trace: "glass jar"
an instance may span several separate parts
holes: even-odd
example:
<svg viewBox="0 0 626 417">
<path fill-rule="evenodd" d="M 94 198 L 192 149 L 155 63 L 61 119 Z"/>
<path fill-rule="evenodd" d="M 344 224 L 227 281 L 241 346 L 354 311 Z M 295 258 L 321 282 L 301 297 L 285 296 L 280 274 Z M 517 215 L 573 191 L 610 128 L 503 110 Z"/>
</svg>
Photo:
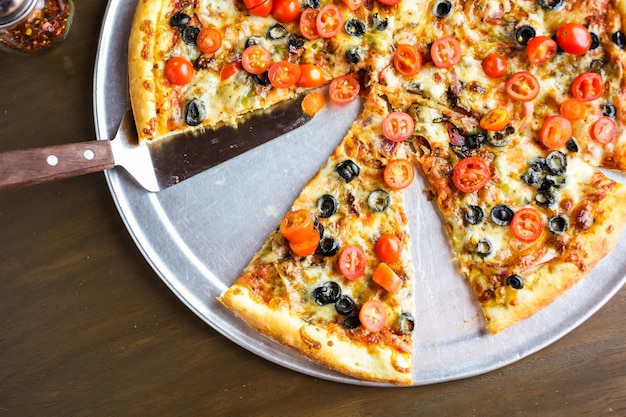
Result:
<svg viewBox="0 0 626 417">
<path fill-rule="evenodd" d="M 72 21 L 74 10 L 73 0 L 0 0 L 0 48 L 11 51 L 20 52 L 26 52 L 44 50 L 64 39 L 68 32 Z"/>
</svg>

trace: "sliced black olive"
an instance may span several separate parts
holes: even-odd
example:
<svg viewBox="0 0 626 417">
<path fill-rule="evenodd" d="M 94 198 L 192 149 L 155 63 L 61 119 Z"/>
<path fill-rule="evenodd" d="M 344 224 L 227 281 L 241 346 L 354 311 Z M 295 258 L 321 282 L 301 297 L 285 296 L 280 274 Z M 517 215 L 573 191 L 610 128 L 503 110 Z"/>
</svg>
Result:
<svg viewBox="0 0 626 417">
<path fill-rule="evenodd" d="M 569 222 L 568 218 L 562 215 L 558 215 L 549 219 L 548 224 L 548 230 L 555 234 L 563 234 L 567 230 L 569 226 Z"/>
<path fill-rule="evenodd" d="M 306 40 L 303 36 L 298 35 L 294 34 L 290 34 L 287 41 L 289 48 L 290 52 L 294 53 L 298 50 L 303 48 L 305 44 Z"/>
<path fill-rule="evenodd" d="M 530 40 L 536 36 L 536 32 L 534 28 L 530 25 L 526 24 L 517 29 L 515 36 L 516 41 L 521 45 L 527 45 Z"/>
<path fill-rule="evenodd" d="M 414 330 L 415 326 L 415 322 L 411 314 L 409 313 L 402 313 L 400 317 L 399 324 L 399 331 L 404 334 L 412 334 Z"/>
<path fill-rule="evenodd" d="M 362 48 L 356 45 L 351 47 L 346 51 L 345 56 L 346 62 L 350 65 L 355 65 L 359 63 L 363 58 L 365 54 Z"/>
<path fill-rule="evenodd" d="M 321 286 L 314 289 L 312 295 L 315 301 L 319 305 L 324 305 L 334 303 L 338 301 L 341 296 L 341 290 L 340 286 L 336 283 L 332 281 L 328 281 Z"/>
<path fill-rule="evenodd" d="M 556 203 L 557 199 L 555 193 L 550 189 L 545 190 L 539 190 L 535 196 L 535 202 L 539 205 L 545 207 L 551 207 Z"/>
<path fill-rule="evenodd" d="M 510 224 L 514 215 L 514 213 L 512 209 L 504 204 L 499 204 L 492 209 L 491 214 L 491 218 L 494 223 L 501 226 L 505 226 Z"/>
<path fill-rule="evenodd" d="M 440 18 L 444 18 L 450 15 L 453 9 L 452 3 L 448 0 L 437 0 L 434 5 L 432 11 L 435 17 Z"/>
<path fill-rule="evenodd" d="M 506 126 L 503 130 L 499 131 L 489 131 L 486 136 L 486 139 L 489 144 L 495 147 L 502 147 L 507 145 L 511 140 L 515 129 L 511 126 Z"/>
<path fill-rule="evenodd" d="M 342 295 L 335 303 L 335 307 L 336 311 L 340 314 L 350 314 L 354 310 L 355 304 L 353 300 L 348 296 L 344 295 Z"/>
<path fill-rule="evenodd" d="M 362 21 L 355 19 L 350 19 L 345 22 L 344 27 L 344 32 L 350 36 L 357 37 L 361 37 L 365 34 L 366 30 L 366 26 Z"/>
<path fill-rule="evenodd" d="M 185 13 L 183 12 L 176 12 L 170 19 L 170 25 L 173 27 L 179 27 L 181 28 L 187 25 L 191 19 L 191 17 Z"/>
<path fill-rule="evenodd" d="M 190 126 L 196 126 L 200 124 L 205 119 L 206 115 L 206 111 L 204 106 L 201 101 L 196 99 L 191 101 L 186 104 L 184 111 L 184 119 L 186 124 Z"/>
<path fill-rule="evenodd" d="M 479 256 L 484 257 L 488 256 L 492 251 L 492 246 L 491 242 L 487 239 L 480 239 L 477 243 L 475 249 L 475 251 Z"/>
<path fill-rule="evenodd" d="M 506 285 L 507 285 L 514 289 L 518 290 L 523 289 L 524 285 L 524 283 L 523 279 L 520 275 L 514 274 L 507 277 L 506 281 Z"/>
<path fill-rule="evenodd" d="M 614 105 L 610 103 L 606 103 L 603 107 L 602 111 L 603 115 L 608 117 L 612 119 L 614 119 L 616 115 L 616 109 Z"/>
<path fill-rule="evenodd" d="M 315 252 L 316 254 L 329 257 L 330 256 L 334 256 L 339 250 L 339 244 L 335 238 L 331 236 L 327 235 L 322 237 L 319 243 L 318 247 Z"/>
<path fill-rule="evenodd" d="M 561 9 L 564 5 L 564 0 L 538 0 L 537 3 L 543 8 L 547 10 L 557 10 Z"/>
<path fill-rule="evenodd" d="M 547 191 L 556 188 L 556 189 L 561 188 L 566 184 L 566 175 L 547 175 L 544 179 L 539 188 L 540 191 Z"/>
<path fill-rule="evenodd" d="M 591 44 L 589 49 L 592 50 L 597 49 L 600 45 L 600 40 L 597 34 L 593 32 L 590 32 L 591 38 Z"/>
<path fill-rule="evenodd" d="M 555 175 L 561 175 L 565 173 L 567 169 L 567 157 L 562 152 L 558 151 L 552 151 L 546 156 L 545 160 L 545 164 L 549 172 Z"/>
<path fill-rule="evenodd" d="M 387 209 L 391 203 L 391 198 L 388 192 L 381 190 L 374 190 L 369 194 L 367 199 L 367 203 L 370 209 L 376 212 L 381 212 Z"/>
<path fill-rule="evenodd" d="M 383 31 L 387 29 L 388 25 L 388 20 L 387 18 L 381 19 L 379 14 L 374 12 L 373 16 L 372 21 L 374 29 L 378 31 Z"/>
<path fill-rule="evenodd" d="M 344 318 L 342 322 L 343 327 L 349 330 L 357 328 L 361 326 L 361 323 L 358 315 L 349 315 Z"/>
<path fill-rule="evenodd" d="M 465 141 L 466 145 L 469 149 L 477 149 L 481 147 L 483 147 L 482 146 L 486 140 L 486 135 L 483 133 L 480 132 L 476 133 L 470 134 L 465 137 Z"/>
<path fill-rule="evenodd" d="M 577 152 L 579 151 L 579 147 L 575 139 L 574 138 L 570 138 L 566 143 L 566 149 L 570 152 Z"/>
<path fill-rule="evenodd" d="M 351 182 L 354 178 L 358 176 L 360 172 L 359 166 L 352 160 L 348 159 L 338 164 L 335 169 L 338 174 L 347 182 Z"/>
<path fill-rule="evenodd" d="M 182 38 L 185 43 L 193 45 L 197 42 L 196 41 L 197 37 L 200 32 L 200 28 L 196 26 L 187 26 L 183 29 L 182 34 Z"/>
<path fill-rule="evenodd" d="M 266 33 L 266 37 L 271 40 L 276 40 L 281 39 L 287 36 L 289 33 L 285 27 L 285 26 L 279 23 L 276 23 L 269 28 Z"/>
<path fill-rule="evenodd" d="M 302 4 L 303 8 L 308 8 L 319 9 L 321 4 L 320 0 L 304 0 Z"/>
<path fill-rule="evenodd" d="M 617 46 L 623 50 L 626 45 L 626 37 L 623 31 L 617 31 L 613 33 L 612 38 L 613 43 Z"/>
<path fill-rule="evenodd" d="M 484 220 L 484 212 L 482 208 L 478 206 L 474 205 L 469 205 L 466 210 L 464 216 L 465 220 L 470 224 L 474 225 L 479 224 Z"/>
<path fill-rule="evenodd" d="M 593 59 L 589 65 L 589 70 L 590 72 L 599 73 L 604 65 L 605 64 L 603 60 L 599 59 Z"/>
<path fill-rule="evenodd" d="M 247 48 L 254 45 L 259 45 L 261 40 L 261 38 L 257 36 L 252 36 L 248 38 L 245 43 L 245 48 Z"/>
<path fill-rule="evenodd" d="M 324 194 L 318 199 L 317 203 L 317 207 L 319 212 L 319 217 L 326 218 L 330 217 L 337 212 L 339 205 L 339 201 L 333 196 L 329 194 Z"/>
<path fill-rule="evenodd" d="M 271 85 L 271 82 L 269 78 L 268 72 L 266 70 L 266 72 L 259 74 L 253 74 L 251 75 L 254 82 L 262 86 L 267 87 Z"/>
</svg>

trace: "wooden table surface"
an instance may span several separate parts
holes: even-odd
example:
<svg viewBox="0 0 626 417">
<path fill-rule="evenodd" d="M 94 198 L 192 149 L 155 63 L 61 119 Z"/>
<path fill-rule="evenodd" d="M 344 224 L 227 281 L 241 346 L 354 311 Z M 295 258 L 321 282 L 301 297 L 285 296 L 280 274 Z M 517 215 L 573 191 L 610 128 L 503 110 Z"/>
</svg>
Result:
<svg viewBox="0 0 626 417">
<path fill-rule="evenodd" d="M 552 345 L 518 362 L 487 374 L 463 380 L 412 388 L 375 388 L 339 384 L 296 373 L 258 357 L 228 340 L 201 321 L 165 286 L 135 246 L 118 213 L 102 173 L 0 193 L 0 416 L 305 416 L 330 415 L 353 416 L 511 416 L 523 415 L 588 416 L 626 416 L 626 290 L 622 289 L 588 321 Z M 74 24 L 67 41 L 47 53 L 30 56 L 0 54 L 0 151 L 95 139 L 92 105 L 92 80 L 100 27 L 107 2 L 102 0 L 77 1 Z"/>
</svg>

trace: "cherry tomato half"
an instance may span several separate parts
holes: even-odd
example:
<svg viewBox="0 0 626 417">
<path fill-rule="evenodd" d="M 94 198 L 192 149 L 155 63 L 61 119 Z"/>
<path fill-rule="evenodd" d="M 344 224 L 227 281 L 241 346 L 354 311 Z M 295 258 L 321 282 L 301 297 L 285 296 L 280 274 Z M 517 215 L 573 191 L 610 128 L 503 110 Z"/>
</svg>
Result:
<svg viewBox="0 0 626 417">
<path fill-rule="evenodd" d="M 439 39 L 434 42 L 431 47 L 430 52 L 432 60 L 435 66 L 439 68 L 447 68 L 459 62 L 461 57 L 461 48 L 459 42 L 453 37 L 448 36 Z"/>
<path fill-rule="evenodd" d="M 485 74 L 491 78 L 498 78 L 502 77 L 507 74 L 508 68 L 508 64 L 506 59 L 503 55 L 496 53 L 492 53 L 485 57 L 482 62 L 482 67 Z"/>
<path fill-rule="evenodd" d="M 488 165 L 485 160 L 477 156 L 472 156 L 460 160 L 453 170 L 453 175 L 452 180 L 457 189 L 466 193 L 470 193 L 478 190 L 482 188 L 487 184 L 491 177 L 491 172 Z"/>
<path fill-rule="evenodd" d="M 604 83 L 601 76 L 598 73 L 587 72 L 579 75 L 575 78 L 571 86 L 571 92 L 572 96 L 586 102 L 594 100 L 602 96 L 604 89 Z"/>
<path fill-rule="evenodd" d="M 196 39 L 196 44 L 198 48 L 202 53 L 211 54 L 216 52 L 221 46 L 222 42 L 222 38 L 221 34 L 218 30 L 213 27 L 206 27 L 200 31 Z"/>
<path fill-rule="evenodd" d="M 232 63 L 227 65 L 221 69 L 220 74 L 220 81 L 224 81 L 228 79 L 232 76 L 243 67 L 241 61 L 236 61 Z"/>
<path fill-rule="evenodd" d="M 563 116 L 572 122 L 578 120 L 582 119 L 585 115 L 586 111 L 586 104 L 582 101 L 578 99 L 574 98 L 569 98 L 562 103 L 560 107 L 560 112 L 562 116 Z"/>
<path fill-rule="evenodd" d="M 356 10 L 363 5 L 364 1 L 365 0 L 342 0 L 343 3 L 351 10 Z"/>
<path fill-rule="evenodd" d="M 544 63 L 552 59 L 557 54 L 558 48 L 557 42 L 547 36 L 536 36 L 529 41 L 527 45 L 527 54 L 530 62 L 535 65 Z"/>
<path fill-rule="evenodd" d="M 542 143 L 549 149 L 557 149 L 562 147 L 572 137 L 572 131 L 571 122 L 565 117 L 557 115 L 548 116 L 544 121 L 540 130 L 540 138 Z"/>
<path fill-rule="evenodd" d="M 277 88 L 288 88 L 296 84 L 299 79 L 301 74 L 301 70 L 299 66 L 289 61 L 280 61 L 271 65 L 268 72 L 268 77 L 272 85 Z"/>
<path fill-rule="evenodd" d="M 414 132 L 414 120 L 410 115 L 404 112 L 392 112 L 386 116 L 382 123 L 382 130 L 385 137 L 390 140 L 396 142 L 403 141 L 411 137 Z"/>
<path fill-rule="evenodd" d="M 516 238 L 524 242 L 532 242 L 538 239 L 542 234 L 545 228 L 545 222 L 541 213 L 536 209 L 532 207 L 525 207 L 515 212 L 515 213 L 510 224 L 510 229 Z"/>
<path fill-rule="evenodd" d="M 400 239 L 397 235 L 390 233 L 385 233 L 380 236 L 377 240 L 374 248 L 376 255 L 381 261 L 391 263 L 396 262 L 400 260 L 402 249 L 402 243 Z"/>
<path fill-rule="evenodd" d="M 507 125 L 510 119 L 510 116 L 508 110 L 504 108 L 497 108 L 490 111 L 483 116 L 480 121 L 480 126 L 484 129 L 490 131 L 499 131 L 504 129 Z"/>
<path fill-rule="evenodd" d="M 327 5 L 322 8 L 317 15 L 316 20 L 316 28 L 319 35 L 325 38 L 331 38 L 340 32 L 343 27 L 343 19 L 340 11 L 338 7 L 333 5 Z"/>
<path fill-rule="evenodd" d="M 399 0 L 379 0 L 380 3 L 385 5 L 388 6 L 393 6 L 399 3 L 401 1 Z"/>
<path fill-rule="evenodd" d="M 402 189 L 407 187 L 414 181 L 415 172 L 412 163 L 406 159 L 394 159 L 388 163 L 383 172 L 383 178 L 386 185 L 393 189 Z"/>
<path fill-rule="evenodd" d="M 360 85 L 357 79 L 352 76 L 349 75 L 338 77 L 332 80 L 329 86 L 329 96 L 331 101 L 338 104 L 346 104 L 352 102 L 358 97 L 360 90 Z"/>
<path fill-rule="evenodd" d="M 299 21 L 299 25 L 301 34 L 307 39 L 312 40 L 318 39 L 320 36 L 317 30 L 316 21 L 319 10 L 311 8 L 307 8 L 301 13 Z"/>
<path fill-rule="evenodd" d="M 272 16 L 278 21 L 282 23 L 288 23 L 295 22 L 300 16 L 300 5 L 299 0 L 273 0 L 273 5 L 271 11 Z"/>
<path fill-rule="evenodd" d="M 299 256 L 305 257 L 311 255 L 315 252 L 319 245 L 320 240 L 320 235 L 318 231 L 313 229 L 308 232 L 306 236 L 303 240 L 298 242 L 290 241 L 289 244 L 291 250 Z"/>
<path fill-rule="evenodd" d="M 284 216 L 280 223 L 279 228 L 280 231 L 287 240 L 298 243 L 310 238 L 310 231 L 313 230 L 317 233 L 314 227 L 314 222 L 312 213 L 304 209 L 292 211 Z"/>
<path fill-rule="evenodd" d="M 573 55 L 581 55 L 587 52 L 591 46 L 592 40 L 589 30 L 584 26 L 578 23 L 567 23 L 558 29 L 556 33 L 556 41 L 562 50 Z"/>
<path fill-rule="evenodd" d="M 617 134 L 617 127 L 616 123 L 612 119 L 607 116 L 603 116 L 595 122 L 593 124 L 590 129 L 590 132 L 593 139 L 602 144 L 607 144 L 611 142 L 616 138 Z"/>
<path fill-rule="evenodd" d="M 244 0 L 244 3 L 248 9 L 251 14 L 258 16 L 265 17 L 269 15 L 272 9 L 273 5 L 273 0 Z"/>
<path fill-rule="evenodd" d="M 326 83 L 326 79 L 322 69 L 317 66 L 313 64 L 300 64 L 301 73 L 300 77 L 297 83 L 298 86 L 306 88 L 314 88 L 322 85 Z"/>
<path fill-rule="evenodd" d="M 379 264 L 372 277 L 372 280 L 381 286 L 386 290 L 391 293 L 397 293 L 402 286 L 403 283 L 402 279 L 385 263 L 383 262 Z"/>
<path fill-rule="evenodd" d="M 170 58 L 166 63 L 164 70 L 167 79 L 172 83 L 178 85 L 183 85 L 188 84 L 192 80 L 195 73 L 195 69 L 190 61 L 185 58 L 180 56 Z"/>
<path fill-rule="evenodd" d="M 372 299 L 364 303 L 359 312 L 359 319 L 363 327 L 370 332 L 378 332 L 384 327 L 386 320 L 386 314 L 384 305 L 380 301 Z"/>
<path fill-rule="evenodd" d="M 307 94 L 303 99 L 301 103 L 302 111 L 307 115 L 311 117 L 313 116 L 325 106 L 325 100 L 323 94 L 316 91 L 314 91 Z"/>
<path fill-rule="evenodd" d="M 517 72 L 508 79 L 505 85 L 507 93 L 512 99 L 522 102 L 528 102 L 536 98 L 539 93 L 540 87 L 539 82 L 535 76 L 528 72 Z"/>
<path fill-rule="evenodd" d="M 364 274 L 366 266 L 366 254 L 359 246 L 346 246 L 341 251 L 338 258 L 338 266 L 341 273 L 347 280 L 355 280 L 359 278 Z"/>
<path fill-rule="evenodd" d="M 396 48 L 393 61 L 395 69 L 401 74 L 409 77 L 415 75 L 421 67 L 422 61 L 420 53 L 413 46 L 406 44 L 399 44 Z"/>
<path fill-rule="evenodd" d="M 272 65 L 272 57 L 269 51 L 264 47 L 255 44 L 250 46 L 244 50 L 242 57 L 242 66 L 249 74 L 262 74 Z"/>
</svg>

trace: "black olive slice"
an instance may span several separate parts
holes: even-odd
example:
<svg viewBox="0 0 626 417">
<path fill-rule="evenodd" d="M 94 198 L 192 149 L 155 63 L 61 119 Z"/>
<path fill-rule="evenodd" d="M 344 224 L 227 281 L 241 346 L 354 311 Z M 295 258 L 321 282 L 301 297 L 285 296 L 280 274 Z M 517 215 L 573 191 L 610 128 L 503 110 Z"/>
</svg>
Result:
<svg viewBox="0 0 626 417">
<path fill-rule="evenodd" d="M 289 48 L 290 52 L 294 53 L 298 50 L 303 48 L 306 42 L 306 39 L 302 36 L 294 34 L 290 34 L 287 41 Z"/>
<path fill-rule="evenodd" d="M 170 25 L 173 27 L 179 27 L 181 28 L 187 25 L 191 19 L 191 17 L 185 13 L 183 12 L 176 12 L 170 19 Z"/>
<path fill-rule="evenodd" d="M 399 321 L 399 331 L 404 334 L 412 334 L 414 330 L 415 326 L 415 322 L 412 315 L 409 313 L 405 312 L 401 314 Z"/>
<path fill-rule="evenodd" d="M 319 217 L 326 218 L 330 217 L 337 212 L 339 205 L 339 201 L 332 195 L 328 194 L 324 194 L 318 199 L 317 203 L 317 207 L 319 212 Z"/>
<path fill-rule="evenodd" d="M 540 185 L 542 181 L 542 177 L 541 173 L 533 170 L 529 170 L 522 174 L 521 179 L 525 184 L 532 186 L 538 186 Z"/>
<path fill-rule="evenodd" d="M 247 48 L 254 45 L 259 45 L 261 40 L 261 38 L 257 36 L 251 36 L 246 40 L 245 44 L 245 48 Z"/>
<path fill-rule="evenodd" d="M 453 7 L 452 3 L 448 0 L 439 0 L 435 2 L 432 11 L 433 15 L 438 18 L 444 18 L 448 16 L 452 13 Z"/>
<path fill-rule="evenodd" d="M 308 8 L 319 9 L 321 4 L 320 0 L 304 0 L 303 3 L 303 8 Z"/>
<path fill-rule="evenodd" d="M 474 205 L 469 205 L 466 210 L 464 216 L 465 220 L 470 224 L 475 225 L 480 224 L 484 219 L 484 212 L 482 208 L 478 206 Z"/>
<path fill-rule="evenodd" d="M 183 29 L 182 33 L 182 37 L 183 41 L 184 42 L 188 44 L 195 45 L 197 37 L 200 32 L 200 28 L 196 26 L 187 26 Z"/>
<path fill-rule="evenodd" d="M 615 45 L 622 49 L 626 46 L 626 37 L 623 31 L 617 31 L 612 34 L 612 40 Z"/>
<path fill-rule="evenodd" d="M 324 236 L 320 241 L 318 247 L 315 252 L 316 254 L 329 257 L 335 255 L 339 250 L 339 244 L 335 238 L 331 236 Z"/>
<path fill-rule="evenodd" d="M 599 37 L 596 33 L 592 32 L 590 32 L 591 38 L 591 44 L 589 49 L 592 50 L 597 49 L 600 45 L 600 41 Z"/>
<path fill-rule="evenodd" d="M 538 0 L 537 2 L 540 6 L 546 10 L 552 10 L 552 11 L 561 9 L 564 5 L 564 0 Z"/>
<path fill-rule="evenodd" d="M 266 72 L 259 74 L 252 74 L 251 76 L 255 83 L 256 83 L 262 86 L 267 87 L 271 85 L 271 81 L 270 81 L 268 72 L 266 70 Z"/>
<path fill-rule="evenodd" d="M 579 147 L 575 139 L 574 138 L 570 138 L 566 143 L 565 145 L 567 150 L 570 152 L 577 152 L 579 151 Z"/>
<path fill-rule="evenodd" d="M 200 124 L 204 120 L 206 116 L 206 112 L 205 108 L 203 104 L 200 100 L 195 99 L 187 103 L 184 110 L 184 119 L 186 124 L 190 126 L 196 126 Z"/>
<path fill-rule="evenodd" d="M 361 323 L 358 315 L 349 315 L 344 318 L 342 322 L 343 327 L 349 330 L 351 330 L 360 327 Z"/>
<path fill-rule="evenodd" d="M 514 289 L 518 290 L 523 289 L 524 285 L 524 283 L 523 279 L 520 275 L 514 274 L 507 277 L 506 281 L 506 285 L 507 285 Z"/>
<path fill-rule="evenodd" d="M 475 249 L 475 251 L 479 256 L 484 257 L 488 256 L 492 251 L 492 246 L 491 242 L 487 239 L 480 239 L 477 243 Z"/>
<path fill-rule="evenodd" d="M 558 234 L 563 234 L 567 230 L 569 226 L 569 222 L 568 218 L 562 215 L 558 215 L 549 219 L 548 224 L 548 229 L 551 233 Z"/>
<path fill-rule="evenodd" d="M 355 19 L 350 19 L 345 22 L 344 26 L 344 30 L 347 35 L 354 37 L 361 37 L 365 34 L 366 30 L 366 26 L 362 21 Z"/>
<path fill-rule="evenodd" d="M 506 126 L 503 130 L 499 131 L 489 131 L 486 136 L 486 139 L 489 144 L 495 147 L 503 147 L 510 143 L 514 129 L 512 126 Z"/>
<path fill-rule="evenodd" d="M 603 115 L 608 117 L 612 119 L 615 119 L 616 113 L 616 109 L 614 105 L 610 103 L 607 103 L 603 106 L 602 111 Z"/>
<path fill-rule="evenodd" d="M 269 28 L 266 33 L 266 37 L 271 40 L 276 40 L 281 39 L 287 36 L 289 33 L 285 26 L 279 23 L 276 23 Z"/>
<path fill-rule="evenodd" d="M 332 281 L 328 281 L 321 286 L 314 289 L 312 295 L 315 301 L 319 305 L 324 305 L 334 303 L 338 301 L 341 296 L 341 288 L 337 283 Z"/>
<path fill-rule="evenodd" d="M 382 31 L 387 29 L 388 25 L 388 20 L 387 18 L 381 19 L 379 14 L 374 12 L 373 16 L 372 21 L 374 29 L 378 31 Z"/>
<path fill-rule="evenodd" d="M 486 140 L 486 136 L 484 133 L 478 132 L 480 133 L 475 133 L 467 135 L 465 138 L 465 142 L 466 146 L 470 149 L 479 149 L 484 144 L 487 139 Z"/>
<path fill-rule="evenodd" d="M 491 214 L 491 218 L 494 223 L 501 226 L 505 226 L 510 224 L 514 215 L 513 209 L 504 204 L 499 204 L 492 209 Z"/>
<path fill-rule="evenodd" d="M 381 190 L 374 190 L 369 194 L 367 199 L 367 203 L 370 209 L 376 212 L 382 212 L 390 206 L 391 202 L 391 198 L 388 192 Z"/>
<path fill-rule="evenodd" d="M 596 73 L 600 73 L 601 70 L 605 63 L 603 60 L 599 59 L 595 59 L 590 62 L 589 67 L 589 71 L 592 72 Z"/>
<path fill-rule="evenodd" d="M 346 51 L 345 56 L 346 62 L 350 65 L 355 65 L 359 63 L 363 58 L 365 54 L 364 53 L 363 49 L 360 47 L 355 45 L 351 47 Z"/>
<path fill-rule="evenodd" d="M 567 168 L 567 157 L 562 152 L 558 151 L 552 151 L 546 156 L 545 161 L 546 166 L 549 172 L 555 175 L 561 175 L 565 173 Z"/>
<path fill-rule="evenodd" d="M 555 204 L 557 200 L 556 196 L 552 190 L 547 189 L 545 190 L 539 190 L 535 196 L 535 202 L 539 205 L 545 207 L 550 207 Z"/>
<path fill-rule="evenodd" d="M 536 33 L 535 29 L 531 25 L 526 24 L 517 29 L 515 36 L 516 41 L 521 45 L 527 45 L 530 40 L 535 37 Z"/>
<path fill-rule="evenodd" d="M 346 295 L 342 295 L 335 303 L 335 307 L 336 311 L 340 314 L 350 314 L 354 310 L 355 304 L 353 300 L 348 296 Z"/>
<path fill-rule="evenodd" d="M 338 174 L 347 182 L 351 182 L 354 178 L 358 176 L 360 172 L 359 166 L 352 160 L 348 159 L 338 164 L 335 169 Z"/>
</svg>

